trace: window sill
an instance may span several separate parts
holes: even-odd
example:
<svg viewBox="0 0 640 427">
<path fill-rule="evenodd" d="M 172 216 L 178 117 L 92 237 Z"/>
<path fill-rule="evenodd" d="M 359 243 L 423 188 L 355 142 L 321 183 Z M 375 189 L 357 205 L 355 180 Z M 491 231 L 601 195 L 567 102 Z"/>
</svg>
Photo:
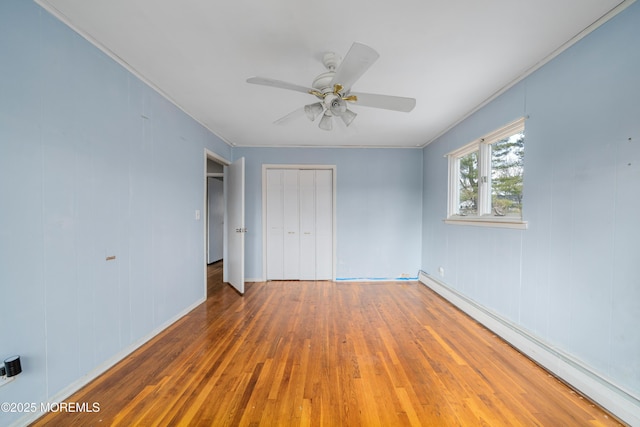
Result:
<svg viewBox="0 0 640 427">
<path fill-rule="evenodd" d="M 528 228 L 528 222 L 518 218 L 506 217 L 477 217 L 453 216 L 444 220 L 445 224 L 462 225 L 502 228 L 519 229 L 523 230 Z"/>
</svg>

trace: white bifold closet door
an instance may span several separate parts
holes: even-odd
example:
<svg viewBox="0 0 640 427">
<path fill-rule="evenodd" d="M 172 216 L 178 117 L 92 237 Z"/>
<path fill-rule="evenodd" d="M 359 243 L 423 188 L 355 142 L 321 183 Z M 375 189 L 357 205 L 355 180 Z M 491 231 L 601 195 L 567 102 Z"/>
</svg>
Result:
<svg viewBox="0 0 640 427">
<path fill-rule="evenodd" d="M 267 169 L 266 174 L 267 252 L 266 256 L 267 280 L 332 280 L 333 268 L 333 175 L 332 169 Z"/>
<path fill-rule="evenodd" d="M 334 198 L 333 191 L 334 187 L 333 182 L 333 170 L 329 169 L 315 170 L 315 189 L 316 193 L 315 202 L 315 260 L 316 258 L 315 270 L 316 280 L 331 280 L 333 277 L 333 241 L 334 236 L 333 229 L 334 208 L 333 204 Z"/>
<path fill-rule="evenodd" d="M 283 170 L 266 169 L 266 174 L 266 275 L 267 280 L 280 279 L 284 277 L 284 233 Z"/>
<path fill-rule="evenodd" d="M 283 218 L 284 232 L 283 259 L 284 263 L 283 268 L 283 279 L 287 280 L 300 278 L 300 239 L 299 224 L 300 218 L 299 203 L 298 170 L 283 170 Z"/>
</svg>

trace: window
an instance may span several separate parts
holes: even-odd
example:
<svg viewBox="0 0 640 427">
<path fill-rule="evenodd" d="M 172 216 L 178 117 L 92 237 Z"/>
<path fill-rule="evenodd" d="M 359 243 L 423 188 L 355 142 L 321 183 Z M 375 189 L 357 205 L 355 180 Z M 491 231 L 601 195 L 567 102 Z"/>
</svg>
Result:
<svg viewBox="0 0 640 427">
<path fill-rule="evenodd" d="M 527 228 L 522 218 L 524 156 L 524 118 L 521 118 L 448 154 L 449 168 L 449 198 L 447 223 L 493 226 L 516 228 Z"/>
</svg>

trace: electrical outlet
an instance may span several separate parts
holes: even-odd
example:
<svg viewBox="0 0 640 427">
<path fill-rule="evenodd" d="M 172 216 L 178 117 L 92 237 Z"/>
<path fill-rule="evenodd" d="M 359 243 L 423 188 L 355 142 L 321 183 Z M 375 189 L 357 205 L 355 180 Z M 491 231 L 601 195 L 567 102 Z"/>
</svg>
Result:
<svg viewBox="0 0 640 427">
<path fill-rule="evenodd" d="M 442 277 L 444 277 L 445 273 L 444 267 L 440 266 L 438 269 L 439 275 Z"/>
</svg>

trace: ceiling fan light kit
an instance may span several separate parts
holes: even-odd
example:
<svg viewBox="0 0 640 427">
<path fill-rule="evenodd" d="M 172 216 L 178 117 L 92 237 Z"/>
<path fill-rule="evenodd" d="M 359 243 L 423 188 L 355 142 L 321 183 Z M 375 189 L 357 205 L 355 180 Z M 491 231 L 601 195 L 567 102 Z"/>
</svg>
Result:
<svg viewBox="0 0 640 427">
<path fill-rule="evenodd" d="M 328 131 L 332 130 L 332 121 L 331 117 L 332 117 L 330 112 L 325 112 L 325 113 L 320 121 L 319 126 L 320 129 L 326 130 Z"/>
<path fill-rule="evenodd" d="M 347 108 L 347 102 L 370 107 L 397 111 L 408 112 L 412 111 L 415 106 L 415 99 L 393 96 L 365 93 L 351 93 L 351 87 L 371 66 L 380 56 L 371 47 L 355 42 L 343 60 L 333 52 L 324 53 L 323 63 L 327 70 L 314 79 L 311 88 L 263 77 L 252 77 L 247 79 L 247 83 L 269 86 L 307 93 L 315 96 L 321 101 L 304 106 L 304 111 L 309 120 L 313 121 L 322 114 L 322 118 L 319 123 L 319 128 L 325 130 L 332 130 L 332 116 L 339 116 L 347 127 L 352 123 L 357 114 Z"/>
<path fill-rule="evenodd" d="M 354 120 L 357 115 L 357 114 L 348 109 L 340 116 L 346 126 L 349 126 L 353 120 Z"/>
<path fill-rule="evenodd" d="M 312 121 L 314 121 L 319 115 L 323 113 L 324 109 L 322 102 L 318 102 L 316 103 L 307 105 L 303 108 L 308 118 Z"/>
</svg>

